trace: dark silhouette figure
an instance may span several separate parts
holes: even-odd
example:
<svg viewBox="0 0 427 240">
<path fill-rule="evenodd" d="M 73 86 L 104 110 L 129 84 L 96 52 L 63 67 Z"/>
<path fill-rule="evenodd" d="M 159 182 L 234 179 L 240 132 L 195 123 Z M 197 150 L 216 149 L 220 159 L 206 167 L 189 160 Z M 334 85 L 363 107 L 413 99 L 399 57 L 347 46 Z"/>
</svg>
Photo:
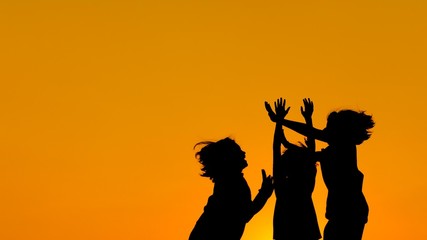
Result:
<svg viewBox="0 0 427 240">
<path fill-rule="evenodd" d="M 358 112 L 351 110 L 344 110 L 331 112 L 327 119 L 327 126 L 322 130 L 317 129 L 302 123 L 277 118 L 270 108 L 269 115 L 271 119 L 299 133 L 328 143 L 328 147 L 319 152 L 314 153 L 316 157 L 320 162 L 323 176 L 325 184 L 328 190 L 326 217 L 329 220 L 324 231 L 324 240 L 361 240 L 365 224 L 367 223 L 369 210 L 367 202 L 362 191 L 363 180 L 364 176 L 359 170 L 357 164 L 357 155 L 356 146 L 369 139 L 371 134 L 369 130 L 375 126 L 372 116 L 366 114 L 362 111 Z"/>
<path fill-rule="evenodd" d="M 266 202 L 273 192 L 272 176 L 266 176 L 265 170 L 261 170 L 263 179 L 262 186 L 254 200 L 252 201 L 250 189 L 243 175 L 242 171 L 248 165 L 245 159 L 245 153 L 235 141 L 229 138 L 225 138 L 216 142 L 202 142 L 195 145 L 201 144 L 205 145 L 196 155 L 199 161 L 202 165 L 202 172 L 201 176 L 210 178 L 214 184 L 213 194 L 209 198 L 203 213 L 198 220 L 190 235 L 189 240 L 239 240 L 243 234 L 246 223 L 258 212 L 262 209 Z"/>
<path fill-rule="evenodd" d="M 313 154 L 315 150 L 315 139 L 310 137 L 306 139 L 306 145 L 297 146 L 287 141 L 280 123 L 276 122 L 273 144 L 273 170 L 274 188 L 276 199 L 273 222 L 273 238 L 276 240 L 316 240 L 321 238 L 315 210 L 311 196 L 314 189 L 316 173 L 317 173 L 316 164 Z M 301 106 L 301 112 L 308 126 L 312 126 L 312 121 L 311 117 L 314 110 L 313 103 L 308 99 L 304 99 L 304 108 Z M 275 110 L 277 119 L 284 119 L 288 112 L 289 108 L 285 110 L 285 101 L 279 98 L 275 103 Z M 282 143 L 287 150 L 281 155 L 281 147 Z M 271 109 L 267 102 L 266 108 Z"/>
</svg>

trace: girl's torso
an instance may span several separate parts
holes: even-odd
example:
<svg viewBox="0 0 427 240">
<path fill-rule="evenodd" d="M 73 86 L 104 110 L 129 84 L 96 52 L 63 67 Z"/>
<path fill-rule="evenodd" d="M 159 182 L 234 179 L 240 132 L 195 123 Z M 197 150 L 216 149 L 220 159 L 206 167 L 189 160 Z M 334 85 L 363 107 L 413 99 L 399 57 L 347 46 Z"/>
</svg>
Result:
<svg viewBox="0 0 427 240">
<path fill-rule="evenodd" d="M 324 181 L 328 189 L 328 193 L 326 215 L 327 219 L 359 219 L 366 222 L 369 209 L 365 198 L 362 191 L 364 174 L 357 168 L 357 159 L 356 146 L 352 145 L 347 146 L 341 146 L 337 147 L 333 146 L 329 146 L 321 151 L 320 160 L 321 168 Z"/>
</svg>

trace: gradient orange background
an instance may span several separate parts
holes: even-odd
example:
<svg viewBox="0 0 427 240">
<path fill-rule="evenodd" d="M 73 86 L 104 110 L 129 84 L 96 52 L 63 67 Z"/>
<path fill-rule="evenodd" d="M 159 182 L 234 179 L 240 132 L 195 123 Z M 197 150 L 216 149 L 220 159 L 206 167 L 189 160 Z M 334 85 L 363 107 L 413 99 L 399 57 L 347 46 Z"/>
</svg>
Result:
<svg viewBox="0 0 427 240">
<path fill-rule="evenodd" d="M 198 176 L 200 172 L 192 147 L 199 141 L 233 137 L 246 152 L 249 166 L 244 172 L 254 196 L 261 184 L 261 167 L 271 173 L 272 139 L 274 126 L 269 120 L 263 107 L 264 99 L 272 102 L 278 97 L 285 97 L 291 108 L 289 119 L 302 120 L 299 110 L 303 97 L 310 97 L 315 103 L 314 123 L 316 127 L 323 128 L 328 112 L 346 107 L 365 111 L 373 115 L 377 124 L 371 139 L 359 147 L 359 167 L 365 175 L 364 190 L 371 209 L 363 240 L 390 239 L 427 240 L 426 122 L 427 52 L 427 2 L 418 0 L 296 1 L 210 1 L 203 0 L 159 1 L 46 1 L 1 1 L 0 6 L 0 142 L 0 240 L 32 240 L 187 239 L 214 186 L 209 180 Z M 275 198 L 274 194 L 263 210 L 247 225 L 243 240 L 272 239 L 272 217 Z M 326 222 L 324 215 L 326 191 L 319 171 L 313 197 L 322 231 Z M 302 137 L 287 130 L 291 141 L 301 141 Z"/>
</svg>

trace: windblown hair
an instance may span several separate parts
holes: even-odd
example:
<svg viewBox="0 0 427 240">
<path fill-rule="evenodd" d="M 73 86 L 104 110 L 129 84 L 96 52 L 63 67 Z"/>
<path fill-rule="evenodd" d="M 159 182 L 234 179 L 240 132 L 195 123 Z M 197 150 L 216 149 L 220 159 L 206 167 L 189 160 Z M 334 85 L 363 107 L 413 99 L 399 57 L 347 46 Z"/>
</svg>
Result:
<svg viewBox="0 0 427 240">
<path fill-rule="evenodd" d="M 210 141 L 205 141 L 197 143 L 194 147 L 195 148 L 200 145 L 205 145 L 195 155 L 199 162 L 202 166 L 201 170 L 202 172 L 201 177 L 208 177 L 214 182 L 216 177 L 223 173 L 235 161 L 227 161 L 230 156 L 232 149 L 238 146 L 236 142 L 230 138 L 227 137 L 216 142 Z"/>
<path fill-rule="evenodd" d="M 370 129 L 374 127 L 375 125 L 371 115 L 367 115 L 364 111 L 357 111 L 345 109 L 346 110 L 335 111 L 330 113 L 327 120 L 329 125 L 327 127 L 334 137 L 338 137 L 340 141 L 341 140 L 352 143 L 358 145 L 364 141 L 369 139 L 371 135 Z"/>
</svg>

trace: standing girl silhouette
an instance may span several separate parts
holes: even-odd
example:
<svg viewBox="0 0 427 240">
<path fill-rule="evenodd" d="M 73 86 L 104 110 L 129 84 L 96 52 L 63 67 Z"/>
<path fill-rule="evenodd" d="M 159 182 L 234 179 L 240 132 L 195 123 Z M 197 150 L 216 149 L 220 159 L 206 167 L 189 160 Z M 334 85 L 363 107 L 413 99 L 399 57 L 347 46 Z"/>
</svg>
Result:
<svg viewBox="0 0 427 240">
<path fill-rule="evenodd" d="M 321 238 L 314 206 L 311 196 L 314 189 L 316 173 L 317 173 L 316 164 L 313 154 L 315 150 L 315 139 L 310 137 L 306 139 L 306 145 L 297 146 L 287 141 L 280 123 L 276 122 L 273 144 L 273 168 L 274 190 L 276 197 L 276 201 L 273 222 L 273 238 L 276 240 L 316 240 Z M 307 125 L 312 126 L 312 121 L 311 117 L 314 110 L 314 106 L 310 99 L 303 99 L 304 107 L 301 107 L 301 113 L 305 119 Z M 280 98 L 275 103 L 275 111 L 278 119 L 282 119 L 287 115 L 289 108 L 285 110 L 285 101 Z M 281 155 L 281 147 L 282 143 L 287 150 Z M 267 110 L 270 105 L 266 104 Z"/>
</svg>

